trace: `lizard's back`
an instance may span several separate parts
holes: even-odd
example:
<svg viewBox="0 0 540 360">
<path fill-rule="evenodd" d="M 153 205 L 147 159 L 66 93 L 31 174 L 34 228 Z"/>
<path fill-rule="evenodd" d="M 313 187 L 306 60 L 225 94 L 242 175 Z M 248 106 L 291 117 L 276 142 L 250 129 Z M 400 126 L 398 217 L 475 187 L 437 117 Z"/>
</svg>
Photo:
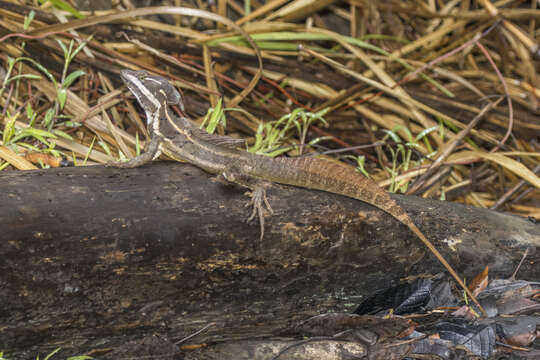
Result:
<svg viewBox="0 0 540 360">
<path fill-rule="evenodd" d="M 253 175 L 278 183 L 325 191 L 342 195 L 363 201 L 383 210 L 393 216 L 401 222 L 409 226 L 413 222 L 405 211 L 392 199 L 386 191 L 378 186 L 375 182 L 349 167 L 329 161 L 313 158 L 282 158 L 259 158 L 259 164 L 255 165 Z"/>
</svg>

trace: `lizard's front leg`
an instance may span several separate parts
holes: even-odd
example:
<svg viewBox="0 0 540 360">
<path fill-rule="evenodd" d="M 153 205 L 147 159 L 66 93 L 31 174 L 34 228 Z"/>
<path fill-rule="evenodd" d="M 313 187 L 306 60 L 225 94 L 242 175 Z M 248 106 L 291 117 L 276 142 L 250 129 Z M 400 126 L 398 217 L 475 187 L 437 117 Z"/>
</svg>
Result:
<svg viewBox="0 0 540 360">
<path fill-rule="evenodd" d="M 218 176 L 229 182 L 235 183 L 248 188 L 251 190 L 248 194 L 251 198 L 250 202 L 245 206 L 253 206 L 252 212 L 248 220 L 249 221 L 253 220 L 257 216 L 258 216 L 260 227 L 260 237 L 261 243 L 264 236 L 264 206 L 273 215 L 273 211 L 266 197 L 266 189 L 270 187 L 273 183 L 247 175 L 235 169 L 229 169 L 223 172 Z"/>
<path fill-rule="evenodd" d="M 162 137 L 154 134 L 145 152 L 140 155 L 133 158 L 129 160 L 124 162 L 120 161 L 109 162 L 105 165 L 108 166 L 122 168 L 133 168 L 141 166 L 151 161 L 160 156 L 161 152 L 159 146 L 162 140 Z"/>
</svg>

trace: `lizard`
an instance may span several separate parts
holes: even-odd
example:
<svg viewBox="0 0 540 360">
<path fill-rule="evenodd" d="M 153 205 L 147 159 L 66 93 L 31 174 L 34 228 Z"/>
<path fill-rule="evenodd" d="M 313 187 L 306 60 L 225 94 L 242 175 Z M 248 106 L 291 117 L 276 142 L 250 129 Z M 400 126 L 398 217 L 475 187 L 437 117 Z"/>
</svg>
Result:
<svg viewBox="0 0 540 360">
<path fill-rule="evenodd" d="M 244 141 L 225 136 L 210 134 L 194 125 L 188 118 L 182 115 L 178 116 L 171 111 L 170 106 L 177 105 L 183 115 L 185 111 L 182 97 L 176 88 L 163 77 L 150 74 L 146 71 L 122 70 L 120 74 L 122 80 L 138 101 L 146 115 L 150 141 L 145 152 L 125 162 L 112 162 L 107 165 L 124 168 L 131 168 L 143 165 L 157 158 L 162 153 L 177 161 L 188 162 L 212 174 L 216 174 L 227 181 L 251 188 L 253 210 L 250 220 L 258 213 L 261 230 L 261 240 L 264 233 L 264 216 L 262 206 L 263 202 L 271 213 L 271 208 L 266 198 L 266 188 L 273 183 L 295 186 L 338 194 L 365 202 L 388 213 L 411 230 L 435 256 L 485 315 L 485 311 L 476 298 L 451 266 L 434 246 L 417 227 L 410 217 L 385 190 L 379 187 L 374 181 L 351 168 L 328 161 L 311 157 L 300 157 L 294 158 L 282 157 L 272 158 L 236 149 Z"/>
</svg>

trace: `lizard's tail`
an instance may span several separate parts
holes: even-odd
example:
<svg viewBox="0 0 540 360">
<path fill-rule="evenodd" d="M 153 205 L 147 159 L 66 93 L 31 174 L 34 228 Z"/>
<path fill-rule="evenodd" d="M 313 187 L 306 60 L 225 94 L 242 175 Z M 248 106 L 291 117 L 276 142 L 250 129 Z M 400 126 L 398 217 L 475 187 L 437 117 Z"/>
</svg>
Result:
<svg viewBox="0 0 540 360">
<path fill-rule="evenodd" d="M 424 244 L 435 256 L 451 275 L 459 285 L 474 302 L 479 308 L 483 315 L 487 316 L 487 314 L 479 302 L 457 273 L 430 241 L 425 236 L 418 228 L 407 213 L 397 204 L 395 200 L 391 198 L 389 194 L 378 186 L 375 182 L 365 178 L 374 185 L 376 188 L 373 195 L 372 201 L 366 201 L 385 211 L 407 226 Z"/>
<path fill-rule="evenodd" d="M 472 293 L 470 289 L 467 287 L 459 276 L 441 254 L 423 234 L 412 221 L 407 215 L 408 220 L 402 221 L 404 223 L 410 228 L 412 232 L 416 234 L 417 236 L 435 256 L 451 275 L 460 286 L 479 308 L 483 314 L 483 315 L 487 316 L 487 314 L 480 303 Z"/>
<path fill-rule="evenodd" d="M 277 158 L 265 163 L 269 168 L 265 169 L 265 177 L 271 181 L 336 193 L 366 202 L 388 213 L 407 226 L 425 245 L 435 256 L 454 278 L 467 294 L 478 306 L 484 315 L 487 314 L 476 298 L 466 286 L 458 275 L 440 253 L 416 226 L 410 217 L 385 190 L 381 188 L 372 180 L 360 174 L 352 168 L 331 162 L 312 158 Z M 285 172 L 287 176 L 279 175 Z"/>
</svg>

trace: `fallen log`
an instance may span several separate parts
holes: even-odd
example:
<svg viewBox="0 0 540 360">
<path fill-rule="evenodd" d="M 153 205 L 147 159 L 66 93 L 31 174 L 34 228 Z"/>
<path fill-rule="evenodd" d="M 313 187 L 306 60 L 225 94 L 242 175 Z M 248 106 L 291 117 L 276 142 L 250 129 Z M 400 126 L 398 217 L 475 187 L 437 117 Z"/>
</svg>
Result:
<svg viewBox="0 0 540 360">
<path fill-rule="evenodd" d="M 218 340 L 244 338 L 248 335 L 269 335 L 291 323 L 325 311 L 353 311 L 362 296 L 395 283 L 405 276 L 440 272 L 444 269 L 407 228 L 385 213 L 365 203 L 333 194 L 277 185 L 267 192 L 275 214 L 266 217 L 264 240 L 259 242 L 259 224 L 245 222 L 251 210 L 245 207 L 244 189 L 211 181 L 209 175 L 188 164 L 159 162 L 135 169 L 115 169 L 98 166 L 0 173 L 0 260 L 0 349 L 10 359 L 34 357 L 60 346 L 72 353 L 108 351 L 118 345 L 154 332 L 166 334 L 170 339 L 181 339 L 212 321 L 219 325 L 196 337 L 196 342 L 207 343 Z M 539 255 L 540 227 L 525 219 L 457 204 L 396 195 L 397 201 L 460 274 L 470 278 L 486 266 L 490 266 L 490 275 L 510 277 L 526 248 L 533 249 L 517 277 L 532 280 L 540 278 Z"/>
</svg>

